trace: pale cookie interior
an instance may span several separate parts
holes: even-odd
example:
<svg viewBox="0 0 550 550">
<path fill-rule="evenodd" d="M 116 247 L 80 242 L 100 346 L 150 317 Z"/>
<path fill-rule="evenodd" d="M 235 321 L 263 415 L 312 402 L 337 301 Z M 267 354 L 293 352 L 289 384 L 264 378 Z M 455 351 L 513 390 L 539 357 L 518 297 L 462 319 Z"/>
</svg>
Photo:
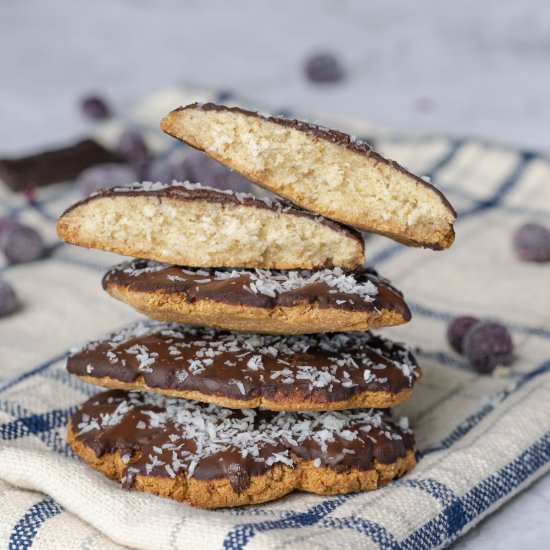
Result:
<svg viewBox="0 0 550 550">
<path fill-rule="evenodd" d="M 200 267 L 251 267 L 289 269 L 298 268 L 313 268 L 326 265 L 340 266 L 351 269 L 360 266 L 364 260 L 362 242 L 349 234 L 321 223 L 310 217 L 279 212 L 259 207 L 211 202 L 203 200 L 182 200 L 138 195 L 94 198 L 70 210 L 58 220 L 57 229 L 60 238 L 69 243 L 91 248 L 98 248 L 126 255 L 170 263 Z"/>
<path fill-rule="evenodd" d="M 315 211 L 327 217 L 369 231 L 381 233 L 407 243 L 438 248 L 447 248 L 454 240 L 453 224 L 456 216 L 435 189 L 374 155 L 367 156 L 308 133 L 254 116 L 227 110 L 208 110 L 197 107 L 174 111 L 163 120 L 161 126 L 166 132 L 185 141 L 261 185 L 307 209 Z"/>
</svg>

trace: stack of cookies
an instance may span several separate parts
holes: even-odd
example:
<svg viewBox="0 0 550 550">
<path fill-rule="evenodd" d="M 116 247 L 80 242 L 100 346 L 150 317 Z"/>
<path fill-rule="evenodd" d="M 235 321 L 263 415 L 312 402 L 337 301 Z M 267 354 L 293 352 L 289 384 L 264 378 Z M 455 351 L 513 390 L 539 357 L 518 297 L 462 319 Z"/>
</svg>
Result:
<svg viewBox="0 0 550 550">
<path fill-rule="evenodd" d="M 405 419 L 394 418 L 387 409 L 407 399 L 422 373 L 406 347 L 371 333 L 370 329 L 407 323 L 411 315 L 401 293 L 372 269 L 364 268 L 364 239 L 353 227 L 382 234 L 411 245 L 441 249 L 452 245 L 455 213 L 444 197 L 432 186 L 348 135 L 306 123 L 210 104 L 195 104 L 173 111 L 162 122 L 162 129 L 291 202 L 204 187 L 196 183 L 144 183 L 101 191 L 69 208 L 58 220 L 58 235 L 68 243 L 110 251 L 137 258 L 112 268 L 103 278 L 104 290 L 153 319 L 86 345 L 68 358 L 67 370 L 84 380 L 110 389 L 86 401 L 70 422 L 67 439 L 76 453 L 89 465 L 125 485 L 207 508 L 244 505 L 276 499 L 296 489 L 322 494 L 337 494 L 377 488 L 415 467 L 413 435 Z"/>
</svg>

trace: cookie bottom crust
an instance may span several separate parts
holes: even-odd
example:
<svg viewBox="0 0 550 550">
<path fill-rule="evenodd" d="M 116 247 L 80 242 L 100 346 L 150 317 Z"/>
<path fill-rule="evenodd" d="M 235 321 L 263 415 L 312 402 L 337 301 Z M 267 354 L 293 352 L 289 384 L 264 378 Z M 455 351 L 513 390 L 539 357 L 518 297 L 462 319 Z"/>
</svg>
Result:
<svg viewBox="0 0 550 550">
<path fill-rule="evenodd" d="M 384 464 L 374 461 L 372 469 L 364 471 L 355 469 L 340 473 L 327 467 L 315 467 L 313 463 L 293 455 L 297 465 L 293 468 L 280 464 L 276 464 L 264 474 L 251 477 L 249 486 L 237 494 L 228 479 L 201 480 L 179 474 L 174 478 L 166 478 L 137 475 L 132 488 L 190 504 L 194 507 L 212 509 L 262 503 L 280 498 L 295 490 L 300 490 L 322 495 L 332 495 L 377 489 L 385 485 L 391 480 L 402 476 L 414 468 L 416 462 L 413 450 L 408 450 L 405 456 L 390 464 Z M 92 468 L 115 480 L 120 480 L 127 465 L 123 462 L 119 451 L 98 457 L 92 449 L 76 439 L 69 421 L 67 440 L 75 453 Z"/>
<path fill-rule="evenodd" d="M 367 391 L 359 393 L 347 400 L 341 401 L 324 401 L 320 402 L 300 400 L 296 401 L 286 400 L 275 400 L 262 396 L 249 399 L 236 399 L 213 394 L 208 394 L 197 391 L 174 390 L 152 387 L 146 384 L 141 375 L 134 382 L 124 382 L 108 376 L 103 377 L 83 376 L 77 375 L 82 381 L 110 389 L 122 389 L 132 391 L 153 392 L 180 398 L 214 404 L 222 407 L 234 409 L 256 408 L 260 407 L 274 411 L 287 411 L 291 412 L 341 410 L 360 408 L 388 408 L 393 407 L 405 401 L 409 396 L 413 388 L 406 388 L 396 393 L 381 391 Z"/>
<path fill-rule="evenodd" d="M 126 303 L 141 313 L 155 320 L 201 326 L 210 326 L 215 328 L 248 332 L 279 334 L 304 334 L 326 332 L 366 331 L 372 329 L 403 324 L 407 320 L 396 311 L 388 310 L 354 311 L 332 308 L 321 308 L 314 304 L 305 304 L 293 306 L 269 308 L 227 304 L 208 300 L 198 300 L 192 303 L 187 302 L 182 295 L 159 292 L 137 292 L 120 285 L 108 284 L 106 289 L 110 295 Z"/>
</svg>

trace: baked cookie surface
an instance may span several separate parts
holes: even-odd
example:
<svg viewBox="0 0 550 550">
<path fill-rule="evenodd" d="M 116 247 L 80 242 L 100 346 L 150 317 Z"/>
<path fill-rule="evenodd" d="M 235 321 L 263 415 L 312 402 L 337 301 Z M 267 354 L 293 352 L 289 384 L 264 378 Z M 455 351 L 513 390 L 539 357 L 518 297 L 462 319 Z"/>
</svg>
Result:
<svg viewBox="0 0 550 550">
<path fill-rule="evenodd" d="M 336 494 L 375 489 L 414 468 L 414 439 L 406 419 L 392 419 L 381 412 L 368 410 L 318 413 L 277 413 L 253 410 L 238 411 L 157 395 L 114 390 L 97 394 L 84 403 L 68 425 L 68 441 L 76 454 L 92 467 L 121 482 L 124 487 L 153 493 L 204 508 L 215 508 L 264 502 L 279 498 L 296 489 L 322 494 Z"/>
<path fill-rule="evenodd" d="M 343 223 L 368 231 L 377 232 L 409 245 L 440 249 L 449 247 L 454 239 L 453 224 L 457 214 L 444 195 L 427 181 L 414 175 L 398 164 L 379 155 L 366 143 L 346 134 L 309 123 L 261 114 L 235 107 L 227 107 L 210 103 L 200 104 L 195 103 L 172 111 L 161 121 L 161 128 L 167 133 L 200 150 L 258 184 L 302 207 Z"/>
<path fill-rule="evenodd" d="M 67 361 L 67 370 L 88 382 L 110 388 L 158 392 L 173 396 L 202 401 L 232 408 L 264 407 L 273 410 L 295 411 L 332 410 L 366 407 L 386 408 L 405 401 L 422 373 L 410 351 L 401 345 L 370 333 L 345 333 L 291 336 L 263 335 L 220 331 L 213 329 L 171 324 L 153 323 L 136 325 L 113 334 L 104 340 L 94 341 L 71 354 Z"/>
<path fill-rule="evenodd" d="M 77 203 L 64 212 L 57 221 L 57 232 L 60 239 L 68 243 L 90 248 L 97 248 L 125 255 L 180 265 L 190 265 L 198 267 L 239 267 L 293 269 L 340 266 L 346 269 L 355 269 L 364 263 L 364 244 L 360 234 L 349 228 L 293 206 L 283 201 L 256 197 L 252 195 L 219 190 L 185 182 L 168 184 L 144 182 L 127 187 L 103 190 Z"/>
<path fill-rule="evenodd" d="M 339 268 L 315 271 L 229 270 L 186 268 L 143 260 L 134 260 L 119 265 L 108 271 L 103 279 L 103 288 L 114 297 L 127 303 L 142 313 L 155 320 L 214 327 L 223 329 L 253 332 L 289 334 L 352 331 L 365 331 L 370 329 L 401 324 L 410 320 L 411 315 L 401 293 L 372 269 L 363 269 L 346 274 Z"/>
</svg>

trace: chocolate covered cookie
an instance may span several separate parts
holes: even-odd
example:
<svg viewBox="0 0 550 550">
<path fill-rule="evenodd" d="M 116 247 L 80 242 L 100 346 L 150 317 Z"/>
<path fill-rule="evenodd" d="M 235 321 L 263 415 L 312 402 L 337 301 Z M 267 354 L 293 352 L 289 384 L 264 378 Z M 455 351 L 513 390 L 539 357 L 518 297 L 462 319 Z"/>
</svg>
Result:
<svg viewBox="0 0 550 550">
<path fill-rule="evenodd" d="M 162 262 L 200 267 L 243 267 L 285 269 L 339 266 L 348 269 L 358 268 L 364 261 L 362 237 L 355 231 L 278 200 L 261 199 L 249 194 L 218 190 L 187 182 L 167 184 L 147 182 L 126 187 L 101 191 L 76 204 L 63 213 L 56 224 L 59 238 L 69 243 Z"/>
<path fill-rule="evenodd" d="M 304 122 L 266 115 L 234 107 L 230 108 L 210 103 L 202 104 L 195 103 L 173 111 L 162 120 L 161 127 L 166 133 L 184 141 L 260 185 L 304 208 L 317 212 L 329 218 L 366 230 L 383 234 L 409 245 L 440 249 L 449 247 L 454 239 L 453 225 L 457 215 L 443 194 L 427 181 L 414 175 L 395 162 L 383 158 L 366 143 L 346 134 Z"/>
<path fill-rule="evenodd" d="M 125 302 L 149 317 L 158 320 L 252 332 L 290 334 L 343 331 L 364 331 L 374 328 L 402 324 L 410 319 L 410 312 L 400 292 L 373 270 L 368 268 L 346 274 L 339 268 L 311 271 L 307 270 L 293 271 L 227 269 L 223 270 L 186 268 L 143 260 L 134 260 L 114 267 L 103 277 L 103 288 L 113 296 Z"/>
<path fill-rule="evenodd" d="M 306 410 L 333 410 L 360 407 L 384 408 L 394 406 L 407 398 L 422 373 L 411 352 L 401 345 L 370 333 L 345 333 L 289 336 L 263 335 L 218 331 L 213 329 L 158 323 L 140 324 L 110 335 L 107 339 L 92 342 L 71 354 L 67 361 L 67 370 L 88 382 L 111 388 L 148 391 L 207 402 L 230 408 L 264 407 L 273 410 L 299 411 Z"/>
<path fill-rule="evenodd" d="M 92 467 L 121 482 L 123 486 L 183 501 L 202 508 L 215 508 L 264 502 L 279 498 L 296 489 L 321 494 L 338 494 L 375 489 L 414 468 L 413 436 L 405 419 L 395 420 L 378 411 L 369 410 L 315 413 L 277 413 L 253 410 L 238 411 L 163 396 L 120 391 L 108 391 L 92 396 L 74 415 L 68 427 L 68 440 L 76 454 Z"/>
</svg>

